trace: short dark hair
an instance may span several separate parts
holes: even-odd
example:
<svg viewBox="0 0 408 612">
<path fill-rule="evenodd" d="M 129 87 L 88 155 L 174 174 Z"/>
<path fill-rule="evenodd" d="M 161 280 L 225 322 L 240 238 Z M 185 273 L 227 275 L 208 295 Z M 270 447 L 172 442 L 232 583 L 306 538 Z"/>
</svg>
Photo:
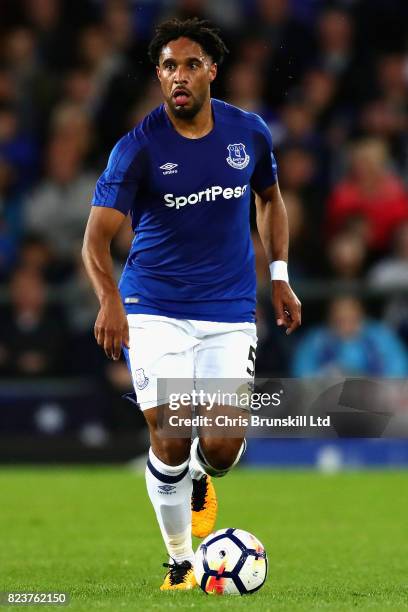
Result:
<svg viewBox="0 0 408 612">
<path fill-rule="evenodd" d="M 225 56 L 229 51 L 219 34 L 219 29 L 215 27 L 207 20 L 201 20 L 196 17 L 182 21 L 176 18 L 171 19 L 160 24 L 155 31 L 155 35 L 150 43 L 148 52 L 151 60 L 155 65 L 158 65 L 162 48 L 171 41 L 182 37 L 186 37 L 199 44 L 215 63 L 221 64 Z"/>
</svg>

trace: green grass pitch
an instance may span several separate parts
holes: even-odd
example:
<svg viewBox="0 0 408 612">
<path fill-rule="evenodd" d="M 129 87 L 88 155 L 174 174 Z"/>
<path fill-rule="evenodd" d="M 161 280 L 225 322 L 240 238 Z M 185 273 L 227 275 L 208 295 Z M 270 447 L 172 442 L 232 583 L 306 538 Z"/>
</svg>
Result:
<svg viewBox="0 0 408 612">
<path fill-rule="evenodd" d="M 161 564 L 166 558 L 152 510 L 145 491 L 144 477 L 125 468 L 27 469 L 3 468 L 0 472 L 0 591 L 67 591 L 72 597 L 68 607 L 40 606 L 35 609 L 78 611 L 107 610 L 112 612 L 146 610 L 231 610 L 294 611 L 408 610 L 408 529 L 407 508 L 408 474 L 401 472 L 353 472 L 329 476 L 307 471 L 261 471 L 239 470 L 216 482 L 220 503 L 218 527 L 239 527 L 253 532 L 265 544 L 269 557 L 269 575 L 265 586 L 256 595 L 245 597 L 209 597 L 199 590 L 182 593 L 161 593 L 158 589 L 164 574 Z M 16 610 L 16 607 L 0 606 L 0 610 Z"/>
</svg>

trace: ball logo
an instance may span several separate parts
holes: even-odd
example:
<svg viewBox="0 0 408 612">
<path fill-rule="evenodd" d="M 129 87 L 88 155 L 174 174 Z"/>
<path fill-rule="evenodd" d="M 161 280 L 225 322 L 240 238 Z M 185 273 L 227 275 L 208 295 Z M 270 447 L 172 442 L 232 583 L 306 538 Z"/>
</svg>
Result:
<svg viewBox="0 0 408 612">
<path fill-rule="evenodd" d="M 226 159 L 227 163 L 233 168 L 242 170 L 248 166 L 250 160 L 250 156 L 246 152 L 244 144 L 240 143 L 236 144 L 231 144 L 227 146 L 229 155 Z"/>
</svg>

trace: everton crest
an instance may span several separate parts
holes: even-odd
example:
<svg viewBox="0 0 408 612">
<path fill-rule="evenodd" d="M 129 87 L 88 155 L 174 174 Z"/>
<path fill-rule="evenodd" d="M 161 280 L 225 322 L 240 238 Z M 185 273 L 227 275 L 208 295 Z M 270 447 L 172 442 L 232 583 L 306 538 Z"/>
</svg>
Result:
<svg viewBox="0 0 408 612">
<path fill-rule="evenodd" d="M 237 144 L 231 144 L 227 146 L 229 155 L 226 160 L 231 167 L 242 170 L 242 169 L 246 168 L 250 160 L 250 156 L 246 152 L 244 144 L 241 143 Z"/>
<path fill-rule="evenodd" d="M 148 383 L 149 383 L 149 379 L 145 374 L 143 368 L 140 368 L 135 370 L 135 381 L 136 385 L 139 390 L 142 390 L 147 387 Z"/>
</svg>

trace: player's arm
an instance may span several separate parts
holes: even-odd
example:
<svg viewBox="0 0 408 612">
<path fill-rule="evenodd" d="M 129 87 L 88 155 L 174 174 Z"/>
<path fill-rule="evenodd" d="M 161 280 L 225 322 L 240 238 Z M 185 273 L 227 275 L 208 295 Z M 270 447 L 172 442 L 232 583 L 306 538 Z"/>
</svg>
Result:
<svg viewBox="0 0 408 612">
<path fill-rule="evenodd" d="M 288 262 L 289 235 L 287 213 L 279 188 L 278 181 L 276 183 L 259 193 L 255 194 L 257 227 L 269 264 L 276 261 Z M 301 324 L 301 303 L 286 280 L 272 280 L 272 300 L 274 307 L 278 326 L 284 325 L 287 329 L 285 333 L 290 334 Z"/>
<path fill-rule="evenodd" d="M 122 345 L 129 347 L 129 333 L 126 315 L 119 292 L 116 285 L 113 272 L 113 264 L 110 249 L 111 242 L 125 218 L 124 214 L 112 208 L 92 206 L 85 233 L 82 251 L 82 255 L 85 267 L 99 301 L 100 309 L 95 323 L 94 332 L 98 344 L 103 347 L 107 356 L 115 360 L 119 359 Z"/>
</svg>

